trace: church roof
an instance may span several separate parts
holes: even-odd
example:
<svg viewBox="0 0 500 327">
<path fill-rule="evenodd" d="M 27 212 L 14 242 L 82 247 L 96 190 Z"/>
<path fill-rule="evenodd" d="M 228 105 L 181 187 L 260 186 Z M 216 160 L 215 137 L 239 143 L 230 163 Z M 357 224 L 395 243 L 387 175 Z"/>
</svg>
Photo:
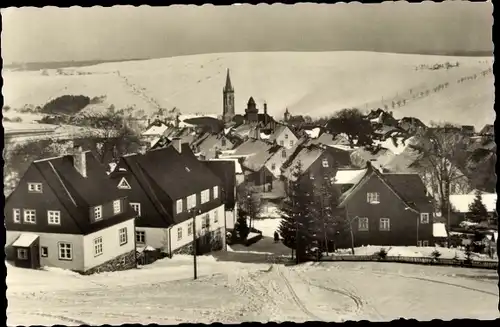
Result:
<svg viewBox="0 0 500 327">
<path fill-rule="evenodd" d="M 248 101 L 248 105 L 255 105 L 256 104 L 253 98 L 254 97 L 250 97 Z"/>
<path fill-rule="evenodd" d="M 233 89 L 230 77 L 230 73 L 228 68 L 227 70 L 226 82 L 225 89 L 223 90 L 228 91 L 232 91 Z"/>
</svg>

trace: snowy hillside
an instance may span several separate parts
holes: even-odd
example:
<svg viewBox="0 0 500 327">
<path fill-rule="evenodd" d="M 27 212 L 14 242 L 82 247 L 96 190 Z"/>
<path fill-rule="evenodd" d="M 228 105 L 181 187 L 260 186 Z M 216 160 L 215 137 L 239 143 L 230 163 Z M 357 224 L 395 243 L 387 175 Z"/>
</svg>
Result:
<svg viewBox="0 0 500 327">
<path fill-rule="evenodd" d="M 403 317 L 421 320 L 465 318 L 476 319 L 494 319 L 498 317 L 497 305 L 498 293 L 496 272 L 474 269 L 393 264 L 389 263 L 325 263 L 287 267 L 279 265 L 233 262 L 242 254 L 227 252 L 225 262 L 219 262 L 208 256 L 198 257 L 199 280 L 192 280 L 192 258 L 184 255 L 162 260 L 141 269 L 85 276 L 56 269 L 36 271 L 14 267 L 7 263 L 7 325 L 92 325 L 134 323 L 148 324 L 210 323 L 215 322 L 228 323 L 282 321 L 339 321 L 352 320 L 389 321 Z"/>
<path fill-rule="evenodd" d="M 271 52 L 267 53 L 237 53 L 209 54 L 126 62 L 106 63 L 93 66 L 33 72 L 3 72 L 5 104 L 17 109 L 27 104 L 42 105 L 51 99 L 65 94 L 84 95 L 91 97 L 106 95 L 108 104 L 113 104 L 118 108 L 129 106 L 151 112 L 161 107 L 168 109 L 176 107 L 184 114 L 198 112 L 220 114 L 222 109 L 222 91 L 227 69 L 231 69 L 231 77 L 235 91 L 236 113 L 242 113 L 250 96 L 254 97 L 260 108 L 264 100 L 268 103 L 269 113 L 280 118 L 287 106 L 292 114 L 325 115 L 345 107 L 358 107 L 365 110 L 365 105 L 400 97 L 411 91 L 430 90 L 443 83 L 450 83 L 447 88 L 393 109 L 395 116 L 414 116 L 426 122 L 430 119 L 481 125 L 493 121 L 493 78 L 492 74 L 462 83 L 456 83 L 460 78 L 477 74 L 491 67 L 493 58 L 463 57 L 446 57 L 365 52 Z M 447 62 L 460 62 L 460 67 L 435 70 L 414 68 L 423 64 L 432 65 Z"/>
</svg>

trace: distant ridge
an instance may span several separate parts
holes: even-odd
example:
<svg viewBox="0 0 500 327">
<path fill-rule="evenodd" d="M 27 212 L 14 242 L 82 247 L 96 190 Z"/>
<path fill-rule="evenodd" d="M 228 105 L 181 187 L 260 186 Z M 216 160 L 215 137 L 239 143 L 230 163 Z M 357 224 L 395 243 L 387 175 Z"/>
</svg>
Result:
<svg viewBox="0 0 500 327">
<path fill-rule="evenodd" d="M 90 66 L 105 63 L 119 62 L 138 61 L 153 59 L 169 58 L 174 57 L 181 57 L 179 56 L 167 56 L 163 57 L 140 58 L 126 59 L 100 60 L 74 61 L 41 62 L 16 63 L 4 64 L 4 67 L 10 69 L 14 69 L 22 71 L 33 71 L 43 69 L 55 69 L 73 67 L 79 67 Z M 477 51 L 458 50 L 454 51 L 420 51 L 416 52 L 392 51 L 362 50 L 336 50 L 339 51 L 362 51 L 384 53 L 407 54 L 417 54 L 424 55 L 445 56 L 470 57 L 486 57 L 494 55 L 493 50 Z M 297 50 L 296 52 L 332 52 L 331 50 L 317 51 Z M 295 51 L 272 51 L 275 52 L 293 52 Z M 185 54 L 188 55 L 192 55 L 205 54 L 203 53 L 198 53 L 194 54 Z M 267 51 L 253 51 L 256 52 L 269 52 Z M 225 53 L 223 52 L 214 52 L 217 53 Z"/>
</svg>

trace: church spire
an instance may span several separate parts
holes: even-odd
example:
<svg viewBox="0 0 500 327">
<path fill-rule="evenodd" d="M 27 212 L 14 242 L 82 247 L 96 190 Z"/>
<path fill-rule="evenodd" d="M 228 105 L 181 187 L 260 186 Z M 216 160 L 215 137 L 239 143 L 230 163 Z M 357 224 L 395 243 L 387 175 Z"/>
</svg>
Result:
<svg viewBox="0 0 500 327">
<path fill-rule="evenodd" d="M 224 90 L 227 91 L 233 91 L 232 83 L 231 82 L 229 69 L 227 69 L 226 84 Z"/>
</svg>

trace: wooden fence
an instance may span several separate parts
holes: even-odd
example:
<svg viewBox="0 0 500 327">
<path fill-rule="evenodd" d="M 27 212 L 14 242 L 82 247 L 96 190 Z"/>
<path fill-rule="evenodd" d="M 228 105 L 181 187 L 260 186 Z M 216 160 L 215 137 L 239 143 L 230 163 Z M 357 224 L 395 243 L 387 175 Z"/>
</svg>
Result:
<svg viewBox="0 0 500 327">
<path fill-rule="evenodd" d="M 318 261 L 368 261 L 391 262 L 406 263 L 430 265 L 437 265 L 456 266 L 474 268 L 497 269 L 498 265 L 498 261 L 484 261 L 472 260 L 468 262 L 462 259 L 453 259 L 437 258 L 437 259 L 426 257 L 416 257 L 394 256 L 388 256 L 383 259 L 376 255 L 337 255 L 335 256 L 327 256 L 323 257 Z"/>
</svg>

